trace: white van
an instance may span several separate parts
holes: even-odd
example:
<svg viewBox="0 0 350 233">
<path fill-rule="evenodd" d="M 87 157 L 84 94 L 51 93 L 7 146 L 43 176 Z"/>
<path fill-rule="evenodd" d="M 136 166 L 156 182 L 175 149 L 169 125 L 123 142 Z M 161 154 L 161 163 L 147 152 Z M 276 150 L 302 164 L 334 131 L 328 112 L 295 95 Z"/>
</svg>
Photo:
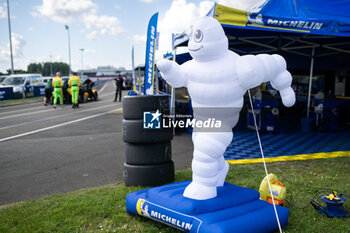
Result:
<svg viewBox="0 0 350 233">
<path fill-rule="evenodd" d="M 42 82 L 43 82 L 45 86 L 46 84 L 48 81 L 48 80 L 52 80 L 54 78 L 50 76 L 47 76 L 42 78 Z"/>
<path fill-rule="evenodd" d="M 40 74 L 18 74 L 14 75 L 11 75 L 5 78 L 1 84 L 1 87 L 13 87 L 13 91 L 14 95 L 15 98 L 22 97 L 24 92 L 26 97 L 29 97 L 34 95 L 34 86 L 40 86 L 44 85 L 42 79 L 42 75 Z"/>
</svg>

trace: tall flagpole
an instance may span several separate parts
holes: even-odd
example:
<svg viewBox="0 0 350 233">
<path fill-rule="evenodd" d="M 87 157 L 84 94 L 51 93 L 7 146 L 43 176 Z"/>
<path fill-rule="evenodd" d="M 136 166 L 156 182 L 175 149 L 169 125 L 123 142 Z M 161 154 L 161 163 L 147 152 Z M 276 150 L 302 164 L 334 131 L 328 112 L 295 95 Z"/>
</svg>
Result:
<svg viewBox="0 0 350 233">
<path fill-rule="evenodd" d="M 82 77 L 83 73 L 83 68 L 84 70 L 83 66 L 84 68 L 83 63 L 83 56 L 84 48 L 80 48 L 79 50 L 81 51 L 81 70 L 80 74 Z"/>
<path fill-rule="evenodd" d="M 9 35 L 10 49 L 11 65 L 11 74 L 14 74 L 13 56 L 12 45 L 11 27 L 10 18 L 9 0 L 7 0 L 7 5 L 8 19 L 8 23 Z"/>
<path fill-rule="evenodd" d="M 70 41 L 70 33 L 69 26 L 67 25 L 65 25 L 65 28 L 68 32 L 68 43 L 69 57 L 69 76 L 71 76 L 71 56 Z"/>
</svg>

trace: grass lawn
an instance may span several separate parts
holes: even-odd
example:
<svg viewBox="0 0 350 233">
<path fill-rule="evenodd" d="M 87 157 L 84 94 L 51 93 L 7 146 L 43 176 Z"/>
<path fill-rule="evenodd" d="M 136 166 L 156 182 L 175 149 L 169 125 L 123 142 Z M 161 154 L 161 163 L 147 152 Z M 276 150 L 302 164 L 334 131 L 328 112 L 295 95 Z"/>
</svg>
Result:
<svg viewBox="0 0 350 233">
<path fill-rule="evenodd" d="M 63 194 L 54 195 L 42 199 L 13 204 L 0 207 L 0 232 L 156 232 L 178 232 L 177 230 L 141 217 L 128 215 L 125 210 L 125 196 L 129 193 L 141 189 L 140 187 L 125 187 L 123 183 L 110 185 Z M 311 186 L 324 187 L 335 189 L 339 193 L 343 192 L 350 195 L 350 157 L 341 157 L 341 158 L 280 162 L 268 164 L 268 170 L 277 175 L 287 188 L 287 198 L 293 206 L 305 206 L 319 190 L 305 188 L 286 182 L 283 177 L 293 182 Z M 335 232 L 339 233 L 350 232 L 350 218 L 329 218 L 319 213 L 311 206 L 301 209 L 287 205 L 290 209 L 289 224 L 284 228 L 284 232 L 326 232 Z M 231 165 L 227 180 L 234 184 L 258 190 L 261 181 L 264 177 L 263 164 L 248 164 L 246 165 Z M 191 179 L 191 170 L 176 171 L 176 182 Z M 350 209 L 349 202 L 345 206 Z"/>
<path fill-rule="evenodd" d="M 0 102 L 0 106 L 5 105 L 11 105 L 25 103 L 29 103 L 34 102 L 43 101 L 43 97 L 31 97 L 33 98 L 29 98 L 23 99 L 24 98 L 19 99 L 7 100 L 1 100 Z"/>
</svg>

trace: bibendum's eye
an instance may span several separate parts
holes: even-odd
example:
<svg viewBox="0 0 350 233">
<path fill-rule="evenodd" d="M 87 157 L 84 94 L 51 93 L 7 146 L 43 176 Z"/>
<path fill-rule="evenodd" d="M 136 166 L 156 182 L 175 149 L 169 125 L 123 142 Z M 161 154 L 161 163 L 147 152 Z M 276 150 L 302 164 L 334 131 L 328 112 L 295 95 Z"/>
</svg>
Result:
<svg viewBox="0 0 350 233">
<path fill-rule="evenodd" d="M 193 37 L 194 35 L 194 41 L 198 43 L 202 41 L 203 37 L 203 32 L 201 30 L 197 30 L 195 31 Z"/>
</svg>

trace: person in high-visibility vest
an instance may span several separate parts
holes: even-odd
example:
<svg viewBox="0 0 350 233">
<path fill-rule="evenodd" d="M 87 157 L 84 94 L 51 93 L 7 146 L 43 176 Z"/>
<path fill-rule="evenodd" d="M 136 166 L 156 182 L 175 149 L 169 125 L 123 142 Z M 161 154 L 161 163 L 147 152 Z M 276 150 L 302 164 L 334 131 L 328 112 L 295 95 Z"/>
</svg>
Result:
<svg viewBox="0 0 350 233">
<path fill-rule="evenodd" d="M 61 73 L 57 71 L 56 76 L 52 81 L 52 85 L 54 89 L 53 93 L 54 99 L 54 108 L 56 108 L 57 99 L 59 98 L 60 99 L 60 103 L 63 108 L 63 99 L 62 86 L 62 82 Z"/>
<path fill-rule="evenodd" d="M 76 72 L 73 72 L 73 76 L 70 77 L 68 84 L 69 87 L 71 87 L 72 99 L 72 108 L 76 108 L 75 107 L 79 108 L 78 98 L 79 94 L 79 87 L 81 84 L 80 78 L 78 77 Z"/>
</svg>

